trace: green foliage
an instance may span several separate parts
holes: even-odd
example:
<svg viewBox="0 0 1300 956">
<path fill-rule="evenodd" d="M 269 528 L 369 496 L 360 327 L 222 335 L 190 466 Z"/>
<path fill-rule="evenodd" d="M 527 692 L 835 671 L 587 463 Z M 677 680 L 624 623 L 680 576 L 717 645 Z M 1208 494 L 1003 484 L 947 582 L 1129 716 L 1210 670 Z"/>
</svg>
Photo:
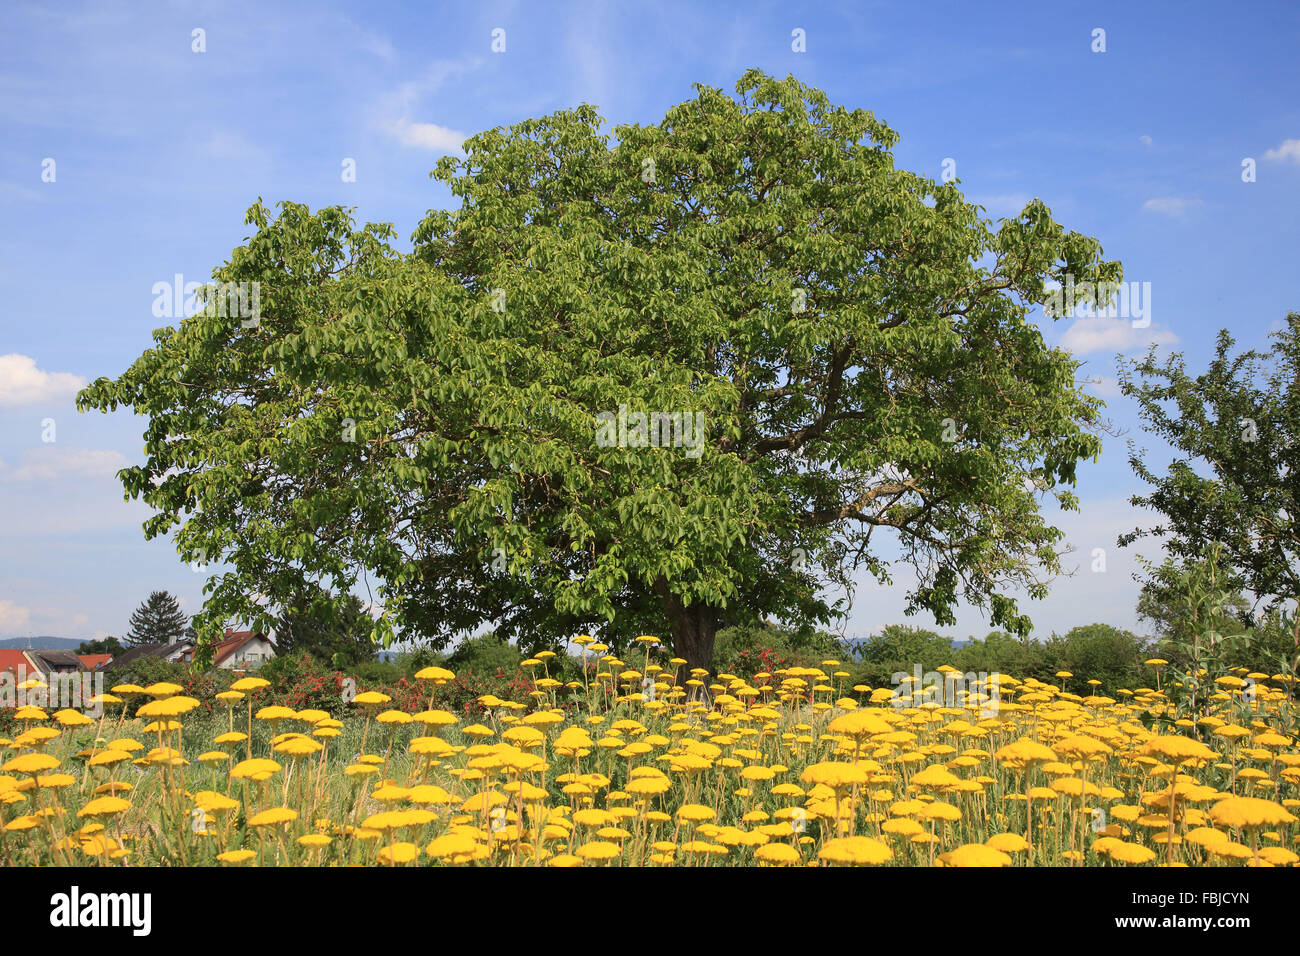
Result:
<svg viewBox="0 0 1300 956">
<path fill-rule="evenodd" d="M 298 710 L 307 709 L 320 709 L 339 719 L 350 711 L 343 695 L 343 680 L 349 675 L 323 666 L 307 652 L 278 655 L 261 666 L 256 675 L 269 681 L 271 686 L 257 696 L 258 706 L 274 702 Z"/>
<path fill-rule="evenodd" d="M 1158 595 L 1160 607 L 1168 607 L 1172 626 L 1156 645 L 1159 656 L 1170 661 L 1170 673 L 1177 680 L 1168 691 L 1177 705 L 1194 715 L 1202 715 L 1216 679 L 1228 674 L 1232 657 L 1250 656 L 1252 634 L 1239 617 L 1240 595 L 1232 586 L 1237 579 L 1233 572 L 1224 570 L 1226 547 L 1214 541 L 1197 557 L 1151 570 L 1152 593 Z"/>
<path fill-rule="evenodd" d="M 1151 657 L 1152 649 L 1147 640 L 1129 631 L 1098 623 L 1073 627 L 1063 635 L 1053 635 L 1044 644 L 1046 656 L 1051 661 L 1052 675 L 1061 670 L 1075 675 L 1065 682 L 1071 692 L 1085 696 L 1090 693 L 1114 695 L 1121 688 L 1132 690 L 1140 681 L 1144 672 L 1144 661 Z M 1092 678 L 1102 683 L 1093 691 L 1085 682 Z M 1039 679 L 1060 683 L 1053 675 Z"/>
<path fill-rule="evenodd" d="M 144 687 L 154 683 L 163 682 L 182 684 L 191 676 L 192 672 L 189 666 L 183 663 L 166 661 L 160 657 L 144 655 L 136 658 L 123 667 L 115 668 L 111 671 L 111 679 L 114 684 L 123 683 L 131 683 Z"/>
<path fill-rule="evenodd" d="M 1267 353 L 1251 350 L 1232 357 L 1234 340 L 1226 329 L 1219 334 L 1214 358 L 1204 375 L 1189 375 L 1182 354 L 1172 354 L 1158 365 L 1154 348 L 1141 362 L 1120 363 L 1122 393 L 1136 399 L 1146 426 L 1179 453 L 1163 477 L 1154 473 L 1135 449 L 1129 459 L 1137 474 L 1153 487 L 1149 494 L 1132 498 L 1133 504 L 1159 511 L 1165 522 L 1148 531 L 1136 530 L 1119 539 L 1126 545 L 1144 534 L 1169 535 L 1168 550 L 1178 564 L 1200 560 L 1211 543 L 1221 547 L 1229 590 L 1240 582 L 1273 609 L 1300 596 L 1300 508 L 1297 498 L 1296 468 L 1300 461 L 1300 389 L 1295 388 L 1300 371 L 1300 313 L 1291 313 Z"/>
<path fill-rule="evenodd" d="M 824 659 L 839 659 L 845 655 L 845 647 L 837 637 L 811 627 L 795 628 L 785 627 L 769 622 L 756 625 L 743 625 L 727 628 L 718 632 L 714 652 L 714 668 L 719 673 L 729 672 L 749 677 L 757 672 L 783 666 L 818 666 Z"/>
<path fill-rule="evenodd" d="M 257 676 L 268 681 L 275 685 L 293 681 L 302 673 L 305 668 L 310 668 L 313 663 L 310 654 L 305 652 L 282 652 L 262 664 L 258 669 Z"/>
<path fill-rule="evenodd" d="M 923 672 L 932 671 L 945 664 L 955 666 L 955 650 L 952 640 L 928 629 L 906 625 L 886 625 L 880 632 L 852 647 L 852 659 L 855 665 L 851 671 L 854 683 L 864 683 L 874 688 L 894 686 L 892 679 L 896 673 L 912 674 L 918 664 Z"/>
<path fill-rule="evenodd" d="M 462 641 L 447 658 L 444 666 L 459 674 L 472 672 L 478 674 L 492 674 L 499 669 L 509 673 L 517 671 L 523 658 L 518 648 L 497 633 L 491 632 Z"/>
<path fill-rule="evenodd" d="M 398 668 L 402 675 L 412 679 L 419 670 L 432 666 L 446 666 L 446 658 L 444 654 L 429 646 L 416 646 L 409 650 L 394 655 L 393 662 Z"/>
<path fill-rule="evenodd" d="M 1295 677 L 1300 670 L 1300 615 L 1284 609 L 1274 609 L 1262 617 L 1252 629 L 1248 648 L 1232 647 L 1226 659 L 1231 666 L 1248 668 L 1252 670 L 1267 670 L 1271 673 L 1283 673 Z"/>
<path fill-rule="evenodd" d="M 348 672 L 355 675 L 361 684 L 386 684 L 395 682 L 405 676 L 402 669 L 395 663 L 378 660 L 368 660 L 359 663 L 348 669 Z"/>
<path fill-rule="evenodd" d="M 1197 607 L 1189 602 L 1189 589 L 1196 582 L 1214 581 L 1222 595 L 1220 630 L 1226 628 L 1235 632 L 1245 631 L 1251 624 L 1250 603 L 1242 592 L 1244 583 L 1240 575 L 1220 561 L 1212 563 L 1204 556 L 1189 558 L 1166 557 L 1160 565 L 1138 558 L 1145 569 L 1137 610 L 1139 619 L 1150 623 L 1165 650 L 1178 654 L 1178 648 L 1191 644 L 1205 622 L 1194 619 Z"/>
<path fill-rule="evenodd" d="M 373 623 L 360 598 L 351 592 L 335 599 L 317 586 L 296 596 L 282 614 L 276 628 L 276 643 L 279 654 L 309 653 L 320 660 L 345 669 L 374 659 L 378 649 L 371 636 Z"/>
<path fill-rule="evenodd" d="M 768 619 L 819 627 L 843 611 L 816 596 L 850 581 L 860 565 L 885 578 L 889 567 L 868 536 L 893 532 L 917 578 L 908 605 L 949 624 L 959 600 L 988 608 L 996 626 L 1029 631 L 1013 592 L 1042 597 L 1061 533 L 1042 518 L 1041 495 L 1073 509 L 1076 464 L 1097 454 L 1097 401 L 1079 388 L 1071 355 L 1047 345 L 1030 311 L 1050 300 L 1049 281 L 1116 282 L 1122 273 L 1092 238 L 1064 229 L 1040 200 L 994 225 L 957 188 L 894 167 L 895 132 L 866 111 L 832 106 L 821 91 L 748 70 L 731 96 L 705 85 L 654 125 L 617 125 L 613 143 L 588 105 L 475 135 L 433 171 L 461 205 L 425 216 L 409 256 L 393 249 L 391 225 L 355 226 L 346 210 L 282 203 L 276 218 L 259 201 L 246 216 L 255 233 L 213 275 L 219 283 L 259 283 L 261 316 L 252 324 L 213 308 L 153 334 L 155 343 L 118 379 L 99 378 L 77 397 L 80 409 L 129 407 L 148 418 L 145 464 L 120 472 L 126 492 L 155 508 L 146 536 L 173 534 L 183 557 L 222 563 L 195 627 L 210 636 L 230 617 L 267 632 L 310 581 L 344 595 L 365 575 L 381 582 L 377 640 L 407 632 L 441 646 L 488 623 L 529 651 L 594 628 L 617 649 L 640 633 L 667 635 L 692 666 L 710 666 L 717 629 Z M 704 415 L 699 447 L 597 442 L 601 413 Z"/>
<path fill-rule="evenodd" d="M 128 644 L 157 643 L 169 643 L 184 636 L 189 623 L 176 598 L 165 591 L 154 591 L 133 613 L 130 620 L 130 628 L 125 639 Z"/>
<path fill-rule="evenodd" d="M 144 687 L 163 682 L 176 684 L 184 688 L 186 694 L 207 702 L 204 709 L 211 709 L 214 695 L 228 689 L 235 679 L 235 675 L 230 671 L 220 669 L 197 671 L 186 664 L 178 662 L 169 662 L 157 656 L 141 656 L 131 661 L 125 667 L 115 668 L 106 674 L 106 687 L 124 683 L 131 683 Z M 133 716 L 136 710 L 151 698 L 140 696 L 125 697 L 127 716 Z"/>
<path fill-rule="evenodd" d="M 1032 678 L 1051 683 L 1058 683 L 1054 673 L 1062 669 L 1055 661 L 1046 643 L 1023 636 L 1013 635 L 1003 631 L 992 631 L 981 639 L 972 638 L 958 650 L 953 665 L 964 672 L 1009 674 L 1021 680 Z M 1085 680 L 1092 675 L 1085 675 Z"/>
<path fill-rule="evenodd" d="M 1121 688 L 1131 689 L 1142 684 L 1148 676 L 1142 662 L 1151 655 L 1146 639 L 1127 631 L 1100 623 L 1074 627 L 1064 635 L 1052 635 L 1045 642 L 996 630 L 958 646 L 950 639 L 927 629 L 898 625 L 886 626 L 878 635 L 855 645 L 850 669 L 852 683 L 862 683 L 872 687 L 892 687 L 895 673 L 913 674 L 918 665 L 923 675 L 946 664 L 964 673 L 1006 674 L 1021 680 L 1032 678 L 1060 686 L 1061 680 L 1054 675 L 1061 670 L 1074 674 L 1068 689 L 1082 695 L 1093 692 L 1085 682 L 1090 679 L 1101 680 L 1099 692 L 1113 694 Z"/>
<path fill-rule="evenodd" d="M 75 651 L 79 655 L 110 654 L 116 657 L 122 654 L 126 649 L 122 643 L 114 636 L 109 636 L 102 639 L 82 642 Z"/>
</svg>

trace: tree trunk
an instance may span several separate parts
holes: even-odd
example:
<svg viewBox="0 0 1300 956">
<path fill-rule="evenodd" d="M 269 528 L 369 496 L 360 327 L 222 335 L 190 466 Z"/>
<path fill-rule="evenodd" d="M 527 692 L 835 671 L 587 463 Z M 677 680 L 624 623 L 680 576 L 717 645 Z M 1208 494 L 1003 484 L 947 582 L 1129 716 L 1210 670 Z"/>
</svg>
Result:
<svg viewBox="0 0 1300 956">
<path fill-rule="evenodd" d="M 662 579 L 656 583 L 655 589 L 669 622 L 674 653 L 687 661 L 682 680 L 689 679 L 689 671 L 694 668 L 704 668 L 712 672 L 714 644 L 717 627 L 717 618 L 713 609 L 703 604 L 684 605 L 678 597 L 670 592 L 665 581 Z"/>
</svg>

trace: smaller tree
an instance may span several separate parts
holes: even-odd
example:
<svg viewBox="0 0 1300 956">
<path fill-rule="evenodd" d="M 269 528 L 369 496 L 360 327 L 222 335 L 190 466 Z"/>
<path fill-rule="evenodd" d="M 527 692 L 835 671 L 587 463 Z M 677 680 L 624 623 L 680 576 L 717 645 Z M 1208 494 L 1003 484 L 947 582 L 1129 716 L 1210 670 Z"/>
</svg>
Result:
<svg viewBox="0 0 1300 956">
<path fill-rule="evenodd" d="M 518 669 L 523 658 L 518 648 L 502 636 L 492 631 L 463 640 L 448 656 L 446 666 L 457 673 L 493 674 L 500 670 L 511 674 Z"/>
<path fill-rule="evenodd" d="M 1176 558 L 1168 555 L 1160 565 L 1155 565 L 1139 556 L 1139 561 L 1146 569 L 1144 575 L 1134 575 L 1142 584 L 1137 606 L 1137 618 L 1150 626 L 1163 651 L 1192 644 L 1197 630 L 1205 625 L 1193 619 L 1194 608 L 1188 603 L 1188 582 L 1192 580 L 1207 581 L 1213 579 L 1223 593 L 1222 611 L 1232 625 L 1229 629 L 1234 631 L 1243 630 L 1251 624 L 1251 603 L 1243 592 L 1244 580 L 1229 568 L 1212 566 L 1205 558 Z"/>
<path fill-rule="evenodd" d="M 1044 643 L 1027 635 L 1016 635 L 1006 631 L 994 630 L 981 639 L 972 637 L 958 650 L 954 664 L 960 671 L 1008 675 L 1020 680 L 1032 678 L 1048 682 L 1054 682 L 1055 667 Z"/>
<path fill-rule="evenodd" d="M 1291 678 L 1286 684 L 1289 695 L 1295 688 L 1295 678 L 1300 672 L 1300 614 L 1294 610 L 1274 609 L 1261 617 L 1252 632 L 1252 659 L 1247 661 L 1233 660 L 1234 665 L 1249 667 L 1253 670 L 1274 669 Z"/>
<path fill-rule="evenodd" d="M 377 646 L 371 637 L 373 623 L 362 602 L 355 594 L 349 593 L 334 601 L 324 590 L 300 592 L 291 605 L 284 609 L 277 624 L 275 638 L 278 652 L 282 655 L 309 653 L 318 660 L 329 662 L 338 667 L 348 667 L 374 658 Z"/>
<path fill-rule="evenodd" d="M 126 637 L 127 644 L 134 645 L 153 643 L 171 643 L 182 638 L 190 622 L 181 609 L 178 600 L 166 591 L 155 591 L 139 606 L 130 619 L 130 629 Z"/>
<path fill-rule="evenodd" d="M 1176 454 L 1164 475 L 1157 474 L 1135 447 L 1130 450 L 1130 463 L 1139 477 L 1152 486 L 1149 494 L 1132 497 L 1132 504 L 1154 510 L 1164 517 L 1159 525 L 1126 533 L 1118 540 L 1122 547 L 1145 535 L 1167 536 L 1166 551 L 1179 560 L 1196 562 L 1212 543 L 1224 557 L 1219 567 L 1232 571 L 1218 586 L 1244 585 L 1268 611 L 1300 598 L 1300 420 L 1300 313 L 1292 312 L 1267 352 L 1249 350 L 1233 356 L 1234 338 L 1225 330 L 1219 333 L 1214 357 L 1204 375 L 1189 375 L 1183 356 L 1175 353 L 1159 364 L 1154 348 L 1142 361 L 1119 363 L 1121 392 L 1136 400 L 1146 428 L 1169 444 Z"/>
<path fill-rule="evenodd" d="M 852 649 L 834 635 L 808 625 L 793 627 L 767 620 L 752 624 L 737 625 L 720 630 L 717 635 L 714 654 L 715 669 L 719 672 L 738 671 L 750 676 L 753 672 L 771 669 L 764 661 L 781 660 L 800 666 L 816 666 L 824 659 L 850 656 Z"/>
<path fill-rule="evenodd" d="M 102 639 L 86 641 L 79 645 L 76 651 L 78 655 L 110 654 L 116 657 L 124 653 L 126 649 L 120 641 L 115 636 L 108 636 Z"/>
<path fill-rule="evenodd" d="M 874 687 L 899 686 L 893 683 L 893 676 L 900 673 L 912 675 L 918 666 L 923 673 L 934 671 L 940 666 L 953 664 L 956 653 L 952 640 L 928 629 L 909 625 L 891 624 L 855 647 L 852 654 L 859 666 L 854 671 L 854 680 L 867 683 Z"/>
<path fill-rule="evenodd" d="M 1170 622 L 1169 629 L 1157 645 L 1157 652 L 1170 661 L 1172 674 L 1178 682 L 1171 690 L 1171 696 L 1183 711 L 1183 704 L 1194 714 L 1199 714 L 1214 689 L 1214 680 L 1229 673 L 1233 660 L 1248 656 L 1251 645 L 1251 634 L 1243 608 L 1244 602 L 1238 589 L 1240 578 L 1224 569 L 1226 548 L 1217 541 L 1207 546 L 1200 556 L 1165 563 L 1160 569 L 1151 568 L 1148 583 L 1143 593 L 1147 608 L 1145 612 L 1140 598 L 1139 615 L 1164 614 Z"/>
</svg>

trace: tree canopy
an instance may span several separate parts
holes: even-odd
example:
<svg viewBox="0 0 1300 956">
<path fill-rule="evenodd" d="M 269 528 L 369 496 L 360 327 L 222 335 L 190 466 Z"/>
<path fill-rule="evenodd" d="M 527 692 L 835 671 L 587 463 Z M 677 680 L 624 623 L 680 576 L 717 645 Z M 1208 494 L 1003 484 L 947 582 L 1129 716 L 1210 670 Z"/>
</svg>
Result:
<svg viewBox="0 0 1300 956">
<path fill-rule="evenodd" d="M 460 204 L 426 214 L 408 255 L 393 249 L 390 225 L 355 226 L 347 210 L 282 203 L 275 218 L 259 200 L 246 217 L 256 231 L 213 275 L 217 283 L 257 283 L 260 314 L 242 320 L 215 306 L 154 334 L 155 343 L 120 378 L 95 380 L 78 398 L 81 409 L 127 406 L 148 417 L 145 462 L 121 472 L 126 491 L 157 509 L 144 530 L 151 537 L 172 532 L 184 558 L 222 563 L 209 582 L 201 630 L 232 616 L 266 625 L 310 581 L 341 595 L 364 580 L 378 583 L 377 639 L 402 631 L 441 640 L 489 622 L 499 635 L 545 644 L 597 626 L 614 645 L 640 633 L 665 634 L 690 665 L 709 667 L 716 629 L 770 619 L 820 625 L 844 609 L 824 596 L 850 586 L 857 568 L 887 579 L 893 555 L 880 549 L 879 533 L 893 536 L 916 579 L 907 608 L 949 624 L 961 599 L 989 609 L 994 625 L 1028 631 L 1014 591 L 1042 597 L 1061 534 L 1040 512 L 1044 494 L 1072 509 L 1076 463 L 1097 454 L 1097 400 L 1081 392 L 1070 354 L 1047 346 L 1030 311 L 1049 301 L 1051 282 L 1117 282 L 1120 265 L 1102 259 L 1098 241 L 1060 226 L 1039 199 L 995 225 L 948 183 L 894 168 L 895 132 L 864 110 L 833 107 L 821 91 L 749 70 L 732 95 L 704 86 L 654 125 L 617 125 L 611 137 L 590 105 L 476 134 L 433 172 Z"/>
<path fill-rule="evenodd" d="M 166 591 L 155 591 L 134 611 L 130 619 L 130 627 L 125 639 L 127 644 L 168 643 L 178 640 L 184 635 L 189 622 L 177 599 Z"/>
<path fill-rule="evenodd" d="M 375 657 L 376 647 L 371 638 L 373 623 L 360 598 L 351 593 L 343 595 L 337 607 L 326 592 L 318 588 L 297 595 L 283 611 L 275 629 L 275 642 L 278 654 L 309 653 L 318 658 L 344 666 L 354 665 Z"/>
<path fill-rule="evenodd" d="M 1162 476 L 1149 465 L 1144 451 L 1134 448 L 1129 457 L 1135 472 L 1152 486 L 1149 494 L 1133 496 L 1131 503 L 1157 511 L 1165 519 L 1151 530 L 1138 529 L 1119 538 L 1124 546 L 1147 534 L 1169 536 L 1165 546 L 1176 564 L 1194 566 L 1211 545 L 1221 545 L 1223 566 L 1231 570 L 1230 586 L 1249 589 L 1268 610 L 1300 596 L 1300 471 L 1300 387 L 1300 314 L 1290 313 L 1285 327 L 1274 333 L 1272 346 L 1268 351 L 1248 350 L 1233 357 L 1234 339 L 1226 329 L 1218 334 L 1215 355 L 1203 375 L 1190 374 L 1183 356 L 1175 352 L 1159 362 L 1154 349 L 1138 361 L 1120 364 L 1122 393 L 1136 399 L 1146 427 L 1169 444 L 1176 455 Z M 1152 598 L 1157 601 L 1161 579 L 1156 579 Z"/>
<path fill-rule="evenodd" d="M 84 641 L 76 648 L 77 655 L 88 655 L 109 654 L 115 656 L 119 656 L 125 652 L 126 648 L 116 637 L 111 635 L 100 639 Z"/>
<path fill-rule="evenodd" d="M 1212 630 L 1228 633 L 1240 633 L 1251 625 L 1250 602 L 1242 592 L 1244 587 L 1241 577 L 1228 567 L 1221 566 L 1213 553 L 1192 558 L 1175 558 L 1167 555 L 1160 564 L 1143 560 L 1146 573 L 1135 576 L 1142 584 L 1136 611 L 1138 618 L 1150 624 L 1162 646 L 1161 650 L 1192 645 L 1201 632 Z M 1211 588 L 1222 593 L 1218 608 L 1203 612 L 1196 602 L 1198 592 Z"/>
</svg>

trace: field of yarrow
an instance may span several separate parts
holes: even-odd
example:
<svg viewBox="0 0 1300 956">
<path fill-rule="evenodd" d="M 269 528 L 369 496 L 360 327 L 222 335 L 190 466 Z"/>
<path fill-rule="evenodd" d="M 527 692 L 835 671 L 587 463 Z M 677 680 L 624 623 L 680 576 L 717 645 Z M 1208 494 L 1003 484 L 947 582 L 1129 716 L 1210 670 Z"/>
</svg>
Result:
<svg viewBox="0 0 1300 956">
<path fill-rule="evenodd" d="M 564 683 L 549 677 L 547 652 L 530 661 L 536 677 L 517 701 L 484 694 L 469 715 L 440 705 L 440 694 L 456 675 L 440 666 L 419 670 L 421 700 L 398 709 L 384 693 L 357 688 L 343 717 L 258 701 L 268 682 L 248 676 L 206 703 L 173 683 L 115 686 L 100 699 L 99 716 L 25 706 L 13 711 L 15 735 L 0 738 L 0 857 L 7 866 L 344 865 L 789 866 L 1293 866 L 1296 862 L 1300 774 L 1289 681 L 1254 671 L 1208 681 L 1196 713 L 1174 706 L 1164 687 L 1137 687 L 1100 697 L 1084 675 L 1061 674 L 1058 684 L 1000 674 L 970 683 L 954 672 L 953 688 L 848 686 L 836 660 L 741 677 L 688 671 L 649 637 L 626 663 L 588 639 L 589 679 Z"/>
</svg>

